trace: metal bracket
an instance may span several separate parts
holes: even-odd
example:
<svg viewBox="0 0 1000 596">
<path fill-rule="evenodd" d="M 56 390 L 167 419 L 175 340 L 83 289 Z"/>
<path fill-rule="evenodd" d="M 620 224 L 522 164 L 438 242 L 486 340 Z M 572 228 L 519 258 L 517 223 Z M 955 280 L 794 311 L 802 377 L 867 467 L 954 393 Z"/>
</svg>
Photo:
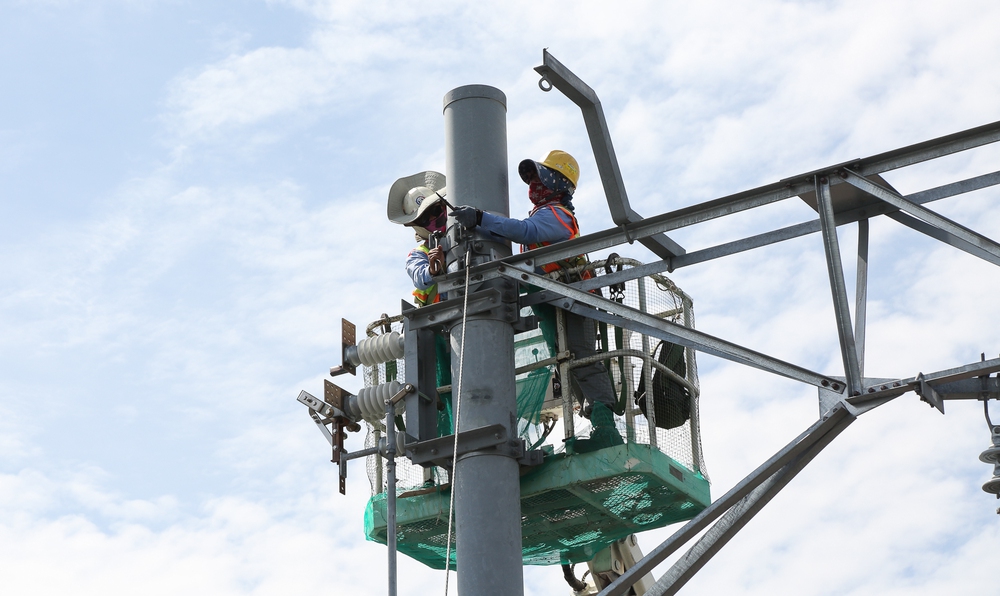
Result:
<svg viewBox="0 0 1000 596">
<path fill-rule="evenodd" d="M 943 399 L 933 386 L 926 382 L 923 373 L 919 373 L 916 379 L 917 383 L 915 389 L 921 400 L 938 409 L 943 415 L 944 411 Z"/>
<path fill-rule="evenodd" d="M 627 224 L 641 222 L 643 217 L 631 209 L 601 103 L 595 91 L 547 51 L 543 49 L 543 64 L 534 70 L 581 109 L 613 221 L 628 233 Z M 662 259 L 684 254 L 686 250 L 663 233 L 638 239 L 642 244 Z"/>
<path fill-rule="evenodd" d="M 496 318 L 512 323 L 516 322 L 519 317 L 519 310 L 517 306 L 517 292 L 512 288 L 501 290 L 494 288 L 490 288 L 469 294 L 467 316 L 485 313 L 489 313 Z M 462 319 L 462 300 L 449 300 L 404 313 L 410 322 L 409 329 L 414 330 L 443 325 Z"/>
<path fill-rule="evenodd" d="M 319 399 L 305 391 L 300 391 L 297 400 L 309 408 L 309 415 L 332 447 L 332 462 L 338 464 L 340 481 L 339 488 L 341 494 L 346 494 L 346 463 L 342 457 L 346 452 L 344 448 L 344 441 L 347 432 L 358 432 L 362 429 L 359 424 L 350 419 L 345 412 L 347 399 L 351 394 L 331 382 L 324 380 L 324 400 Z M 327 429 L 328 423 L 333 428 Z"/>
<path fill-rule="evenodd" d="M 356 367 L 349 359 L 347 355 L 348 349 L 354 347 L 356 342 L 356 328 L 354 324 L 345 319 L 342 319 L 342 349 L 341 353 L 342 363 L 340 366 L 331 367 L 329 374 L 334 377 L 345 373 L 356 374 Z"/>
<path fill-rule="evenodd" d="M 525 442 L 517 437 L 509 438 L 507 429 L 501 423 L 459 432 L 458 436 L 457 457 L 468 453 L 493 449 L 500 453 L 519 459 L 525 457 Z M 414 464 L 426 467 L 434 466 L 452 469 L 452 458 L 456 453 L 455 445 L 456 439 L 454 434 L 434 439 L 405 444 L 406 454 Z"/>
<path fill-rule="evenodd" d="M 929 382 L 936 384 L 931 388 L 942 401 L 949 399 L 978 399 L 975 387 L 957 382 L 978 377 L 987 376 L 992 373 L 1000 371 L 1000 357 L 923 375 L 922 373 L 913 378 L 901 379 L 870 386 L 859 396 L 847 397 L 846 401 L 854 406 L 870 401 L 896 397 L 910 391 L 921 391 L 920 383 L 924 382 L 926 387 L 930 387 Z"/>
<path fill-rule="evenodd" d="M 538 328 L 538 318 L 534 315 L 529 315 L 524 317 L 520 317 L 513 325 L 514 333 L 522 333 Z"/>
</svg>

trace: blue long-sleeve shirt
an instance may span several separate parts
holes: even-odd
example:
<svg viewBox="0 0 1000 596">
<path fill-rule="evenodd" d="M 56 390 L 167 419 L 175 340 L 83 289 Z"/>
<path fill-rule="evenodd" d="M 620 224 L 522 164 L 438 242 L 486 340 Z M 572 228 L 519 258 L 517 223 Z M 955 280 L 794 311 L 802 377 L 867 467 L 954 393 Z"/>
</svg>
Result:
<svg viewBox="0 0 1000 596">
<path fill-rule="evenodd" d="M 543 242 L 551 243 L 563 241 L 570 239 L 572 223 L 567 215 L 558 209 L 553 210 L 547 207 L 543 207 L 524 220 L 508 218 L 487 212 L 483 213 L 480 229 L 497 237 L 525 245 L 537 244 Z"/>
<path fill-rule="evenodd" d="M 408 254 L 406 259 L 405 268 L 407 273 L 410 277 L 415 288 L 422 290 L 426 290 L 435 284 L 429 272 L 429 255 L 418 248 L 413 248 Z"/>
</svg>

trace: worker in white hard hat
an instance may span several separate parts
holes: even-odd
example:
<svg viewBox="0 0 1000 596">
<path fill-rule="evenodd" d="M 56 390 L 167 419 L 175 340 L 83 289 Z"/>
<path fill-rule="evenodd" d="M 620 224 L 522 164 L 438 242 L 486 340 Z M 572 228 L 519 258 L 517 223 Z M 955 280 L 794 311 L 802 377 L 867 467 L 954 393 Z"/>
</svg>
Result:
<svg viewBox="0 0 1000 596">
<path fill-rule="evenodd" d="M 525 159 L 518 166 L 518 174 L 528 186 L 528 197 L 533 206 L 527 219 L 520 220 L 501 216 L 466 206 L 460 206 L 452 210 L 453 217 L 466 228 L 479 228 L 482 232 L 523 245 L 524 251 L 579 237 L 580 231 L 571 201 L 579 178 L 579 167 L 576 159 L 564 151 L 556 150 L 550 152 L 542 162 Z M 575 451 L 587 451 L 623 442 L 614 424 L 613 411 L 618 404 L 604 362 L 598 361 L 571 369 L 571 381 L 576 394 L 582 398 L 582 415 L 590 419 L 594 427 L 590 440 L 575 441 Z M 568 347 L 577 360 L 596 354 L 596 330 L 593 320 L 565 311 Z M 555 311 L 551 305 L 533 306 L 543 333 L 550 346 L 556 346 Z M 585 255 L 542 266 L 541 272 L 567 280 L 569 275 L 587 262 Z M 584 272 L 582 277 L 590 277 L 589 272 Z"/>
<path fill-rule="evenodd" d="M 438 293 L 432 276 L 444 273 L 445 267 L 444 251 L 433 240 L 445 231 L 447 222 L 446 199 L 446 177 L 439 172 L 427 171 L 398 179 L 391 187 L 388 195 L 387 214 L 390 221 L 412 228 L 419 244 L 407 254 L 405 268 L 414 285 L 413 296 L 417 307 L 440 302 L 445 296 Z M 450 343 L 442 336 L 435 335 L 436 371 L 437 387 L 451 385 Z M 445 408 L 438 416 L 438 432 L 443 436 L 453 433 L 451 414 L 451 395 L 449 391 L 440 396 Z"/>
<path fill-rule="evenodd" d="M 399 179 L 391 186 L 388 197 L 387 214 L 390 221 L 413 228 L 419 244 L 409 252 L 406 262 L 406 270 L 415 287 L 413 294 L 415 303 L 419 306 L 439 302 L 442 298 L 437 292 L 432 276 L 444 273 L 444 253 L 440 247 L 430 245 L 431 235 L 444 232 L 447 223 L 445 176 L 437 172 L 427 171 Z"/>
</svg>

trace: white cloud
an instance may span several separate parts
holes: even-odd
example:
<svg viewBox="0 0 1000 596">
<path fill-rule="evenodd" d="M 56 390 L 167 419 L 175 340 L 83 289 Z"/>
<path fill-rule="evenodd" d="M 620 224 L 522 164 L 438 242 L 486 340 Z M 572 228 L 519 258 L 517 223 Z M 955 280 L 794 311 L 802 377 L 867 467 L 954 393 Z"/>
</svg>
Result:
<svg viewBox="0 0 1000 596">
<path fill-rule="evenodd" d="M 578 109 L 557 93 L 541 94 L 533 70 L 546 46 L 601 95 L 634 208 L 648 216 L 832 163 L 995 120 L 997 41 L 990 29 L 997 9 L 991 2 L 864 4 L 860 2 L 722 4 L 581 2 L 571 8 L 526 2 L 422 5 L 297 0 L 279 3 L 301 11 L 308 32 L 302 45 L 247 47 L 248 35 L 223 59 L 194 64 L 168 82 L 162 123 L 172 137 L 174 162 L 156 171 L 120 174 L 117 193 L 70 222 L 46 224 L 43 238 L 3 243 L 0 353 L 11 366 L 0 387 L 0 561 L 10 593 L 194 593 L 384 592 L 385 549 L 362 541 L 361 520 L 367 483 L 360 464 L 352 468 L 348 498 L 337 496 L 328 447 L 293 397 L 301 387 L 316 393 L 325 368 L 336 363 L 341 315 L 364 326 L 409 292 L 400 264 L 412 238 L 382 218 L 385 191 L 396 176 L 443 165 L 440 99 L 453 86 L 484 82 L 502 87 L 508 98 L 510 165 L 558 146 L 578 154 L 586 172 L 577 203 L 585 231 L 610 225 Z M 943 419 L 910 395 L 862 417 L 775 500 L 688 587 L 684 593 L 924 594 L 989 592 L 993 501 L 978 488 L 990 473 L 976 458 L 988 439 L 978 405 L 951 403 Z M 890 222 L 873 223 L 867 371 L 870 375 L 908 376 L 996 355 L 996 269 Z M 815 370 L 836 375 L 840 359 L 820 238 L 816 236 L 678 271 L 672 276 L 694 297 L 701 329 Z M 790 381 L 705 358 L 701 360 L 707 462 L 717 496 L 816 419 L 815 393 Z M 796 198 L 784 204 L 678 232 L 675 237 L 692 249 L 816 216 Z M 889 178 L 907 192 L 995 169 L 995 152 L 987 151 Z M 930 206 L 992 237 L 1000 230 L 990 190 Z M 440 593 L 444 576 L 401 557 L 402 593 Z M 558 568 L 528 568 L 526 594 L 566 591 Z M 849 287 L 853 285 L 853 231 L 841 233 Z M 512 178 L 512 214 L 526 211 L 522 190 Z M 640 538 L 648 551 L 668 534 L 663 529 Z M 8 135 L 4 156 L 31 145 Z M 180 478 L 167 490 L 149 478 Z M 132 452 L 155 437 L 157 449 Z M 648 260 L 640 248 L 622 250 Z"/>
</svg>

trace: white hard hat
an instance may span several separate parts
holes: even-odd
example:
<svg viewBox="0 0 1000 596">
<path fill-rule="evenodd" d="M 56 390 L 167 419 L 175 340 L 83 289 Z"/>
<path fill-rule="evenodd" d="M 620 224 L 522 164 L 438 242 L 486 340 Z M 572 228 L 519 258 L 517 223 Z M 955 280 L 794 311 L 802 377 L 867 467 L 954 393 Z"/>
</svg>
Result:
<svg viewBox="0 0 1000 596">
<path fill-rule="evenodd" d="M 403 225 L 408 225 L 419 218 L 424 211 L 446 195 L 446 178 L 443 174 L 432 171 L 426 171 L 399 179 L 392 184 L 388 195 L 387 216 L 390 221 Z"/>
</svg>

